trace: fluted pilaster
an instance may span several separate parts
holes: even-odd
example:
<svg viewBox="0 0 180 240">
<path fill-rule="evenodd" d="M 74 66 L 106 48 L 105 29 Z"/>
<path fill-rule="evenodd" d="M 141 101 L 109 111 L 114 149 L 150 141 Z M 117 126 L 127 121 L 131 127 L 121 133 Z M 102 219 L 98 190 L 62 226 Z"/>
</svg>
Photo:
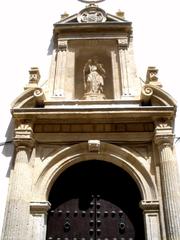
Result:
<svg viewBox="0 0 180 240">
<path fill-rule="evenodd" d="M 137 79 L 136 68 L 134 62 L 134 56 L 132 44 L 132 37 L 128 35 L 122 35 L 118 40 L 119 61 L 119 67 L 121 83 L 121 93 L 122 97 L 131 97 L 137 95 L 139 95 L 140 87 L 140 82 L 138 78 Z"/>
<path fill-rule="evenodd" d="M 66 72 L 67 53 L 67 41 L 58 41 L 57 57 L 56 62 L 55 82 L 54 89 L 54 95 L 56 96 L 63 97 L 64 95 L 64 87 Z"/>
<path fill-rule="evenodd" d="M 122 87 L 121 85 L 122 91 L 122 95 L 124 96 L 128 96 L 129 94 L 129 89 L 128 78 L 127 61 L 127 55 L 128 39 L 127 37 L 123 37 L 125 38 L 118 39 L 118 45 L 119 55 L 120 67 L 121 81 Z"/>
</svg>

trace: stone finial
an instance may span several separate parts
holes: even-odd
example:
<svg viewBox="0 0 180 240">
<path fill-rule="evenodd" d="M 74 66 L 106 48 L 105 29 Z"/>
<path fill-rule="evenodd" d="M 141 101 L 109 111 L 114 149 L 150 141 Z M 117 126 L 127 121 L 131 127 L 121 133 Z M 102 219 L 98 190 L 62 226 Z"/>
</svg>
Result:
<svg viewBox="0 0 180 240">
<path fill-rule="evenodd" d="M 158 70 L 157 68 L 153 66 L 149 66 L 147 71 L 146 78 L 146 84 L 150 84 L 160 87 L 162 87 L 162 84 L 159 82 L 157 74 L 158 74 Z"/>
<path fill-rule="evenodd" d="M 29 81 L 28 85 L 24 88 L 25 90 L 29 88 L 36 88 L 38 85 L 40 78 L 40 73 L 38 68 L 36 67 L 32 67 L 29 71 Z"/>
<path fill-rule="evenodd" d="M 70 15 L 66 12 L 65 11 L 62 15 L 61 13 L 61 20 L 63 20 L 69 16 Z"/>
<path fill-rule="evenodd" d="M 119 10 L 116 12 L 116 16 L 122 19 L 125 19 L 125 13 L 123 11 Z"/>
<path fill-rule="evenodd" d="M 34 83 L 38 84 L 38 83 L 40 79 L 40 73 L 38 68 L 36 67 L 32 67 L 29 71 L 29 75 L 30 73 L 29 78 L 29 83 Z"/>
</svg>

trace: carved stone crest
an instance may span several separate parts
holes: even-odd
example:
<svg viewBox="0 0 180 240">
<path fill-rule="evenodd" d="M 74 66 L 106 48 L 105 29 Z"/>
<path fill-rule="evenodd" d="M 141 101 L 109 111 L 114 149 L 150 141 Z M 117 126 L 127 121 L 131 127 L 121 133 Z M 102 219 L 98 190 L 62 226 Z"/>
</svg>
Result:
<svg viewBox="0 0 180 240">
<path fill-rule="evenodd" d="M 104 11 L 101 9 L 93 5 L 94 6 L 90 6 L 85 9 L 84 9 L 79 13 L 77 18 L 78 20 L 78 22 L 83 23 L 96 23 L 105 22 L 106 20 L 106 15 L 105 11 Z"/>
</svg>

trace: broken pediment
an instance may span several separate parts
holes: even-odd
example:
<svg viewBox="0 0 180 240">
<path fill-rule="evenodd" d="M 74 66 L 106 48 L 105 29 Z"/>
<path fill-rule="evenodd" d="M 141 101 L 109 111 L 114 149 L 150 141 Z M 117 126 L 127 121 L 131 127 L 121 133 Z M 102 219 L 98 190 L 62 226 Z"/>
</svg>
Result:
<svg viewBox="0 0 180 240">
<path fill-rule="evenodd" d="M 177 108 L 176 107 L 176 103 L 174 99 L 166 92 L 162 89 L 160 87 L 149 84 L 145 84 L 142 88 L 141 95 L 141 99 L 143 107 L 144 106 L 169 106 Z"/>
<path fill-rule="evenodd" d="M 38 86 L 38 85 L 40 78 L 40 73 L 38 68 L 36 67 L 32 67 L 29 71 L 29 81 L 27 85 L 25 86 L 24 91 L 24 92 L 17 97 L 12 104 L 12 109 L 15 108 L 28 108 L 39 107 L 43 107 L 44 105 L 45 95 L 43 89 Z"/>
<path fill-rule="evenodd" d="M 141 90 L 141 97 L 142 105 L 147 106 L 172 106 L 176 108 L 176 103 L 174 99 L 166 92 L 162 89 L 162 85 L 158 78 L 158 69 L 155 67 L 150 66 L 147 70 L 146 80 L 144 85 Z"/>
</svg>

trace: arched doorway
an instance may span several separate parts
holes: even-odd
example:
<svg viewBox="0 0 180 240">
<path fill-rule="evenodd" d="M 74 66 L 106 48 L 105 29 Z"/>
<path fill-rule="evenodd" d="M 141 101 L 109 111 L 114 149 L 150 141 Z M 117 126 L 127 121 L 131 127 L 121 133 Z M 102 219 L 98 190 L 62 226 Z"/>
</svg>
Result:
<svg viewBox="0 0 180 240">
<path fill-rule="evenodd" d="M 99 239 L 108 240 L 141 240 L 145 239 L 144 235 L 143 216 L 139 204 L 141 197 L 137 186 L 131 177 L 123 170 L 111 163 L 109 163 L 102 161 L 92 160 L 73 165 L 61 174 L 54 184 L 49 195 L 49 200 L 52 207 L 48 214 L 47 231 L 47 240 L 91 240 L 89 239 L 95 240 Z"/>
</svg>

